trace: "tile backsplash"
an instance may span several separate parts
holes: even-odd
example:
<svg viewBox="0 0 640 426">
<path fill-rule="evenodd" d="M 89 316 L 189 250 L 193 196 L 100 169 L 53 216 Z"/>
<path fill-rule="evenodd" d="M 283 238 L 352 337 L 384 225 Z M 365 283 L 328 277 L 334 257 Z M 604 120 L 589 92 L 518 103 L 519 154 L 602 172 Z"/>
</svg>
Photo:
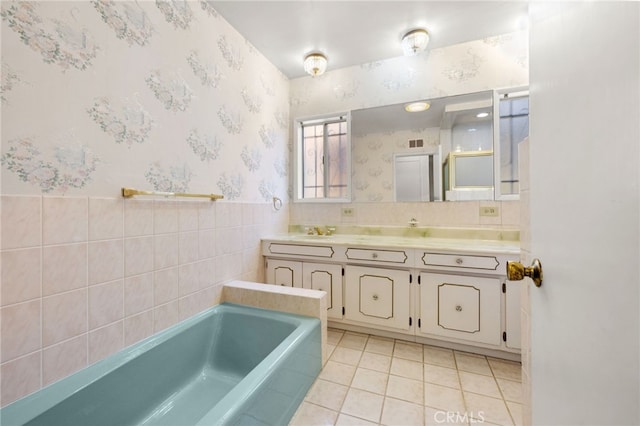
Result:
<svg viewBox="0 0 640 426">
<path fill-rule="evenodd" d="M 1 404 L 5 405 L 41 388 L 218 302 L 222 284 L 231 280 L 263 281 L 263 272 L 259 246 L 261 235 L 287 231 L 288 210 L 275 211 L 270 203 L 237 203 L 181 200 L 5 195 L 1 198 L 1 235 L 2 285 L 0 292 L 0 319 L 1 323 L 0 360 Z"/>
<path fill-rule="evenodd" d="M 320 226 L 343 225 L 382 226 L 408 226 L 408 222 L 413 218 L 417 220 L 419 226 L 442 227 L 481 227 L 507 229 L 519 229 L 520 217 L 520 201 L 465 201 L 463 202 L 424 202 L 409 203 L 381 202 L 369 203 L 365 202 L 320 204 L 316 203 L 291 203 L 290 208 L 290 223 L 297 225 Z M 480 216 L 480 207 L 494 207 L 498 209 L 498 216 Z M 354 213 L 350 216 L 342 216 L 342 208 L 349 208 Z"/>
</svg>

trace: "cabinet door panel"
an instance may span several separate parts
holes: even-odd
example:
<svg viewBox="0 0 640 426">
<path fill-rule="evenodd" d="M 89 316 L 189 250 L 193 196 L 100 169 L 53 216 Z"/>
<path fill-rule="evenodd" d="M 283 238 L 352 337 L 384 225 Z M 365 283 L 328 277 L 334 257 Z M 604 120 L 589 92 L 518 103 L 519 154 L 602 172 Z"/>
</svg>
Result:
<svg viewBox="0 0 640 426">
<path fill-rule="evenodd" d="M 527 290 L 521 287 L 527 285 L 526 281 L 506 281 L 506 301 L 505 305 L 506 313 L 505 317 L 506 325 L 506 346 L 515 349 L 521 349 L 521 291 Z"/>
<path fill-rule="evenodd" d="M 421 273 L 420 295 L 421 333 L 466 340 L 495 345 L 500 345 L 501 339 L 501 281 L 497 278 L 451 275 L 449 274 Z"/>
<path fill-rule="evenodd" d="M 327 292 L 327 315 L 331 318 L 342 319 L 342 266 L 333 264 L 309 263 L 304 261 L 303 266 L 303 287 Z"/>
<path fill-rule="evenodd" d="M 345 319 L 373 325 L 389 327 L 401 330 L 408 330 L 412 329 L 410 322 L 410 275 L 408 271 L 368 267 L 353 266 L 349 265 L 345 269 Z"/>
<path fill-rule="evenodd" d="M 302 279 L 302 266 L 301 262 L 275 259 L 269 259 L 267 263 L 267 275 L 266 279 L 267 283 L 291 287 L 302 287 L 303 280 Z"/>
<path fill-rule="evenodd" d="M 444 329 L 472 333 L 480 332 L 480 289 L 473 286 L 446 283 L 438 284 L 438 325 Z"/>
</svg>

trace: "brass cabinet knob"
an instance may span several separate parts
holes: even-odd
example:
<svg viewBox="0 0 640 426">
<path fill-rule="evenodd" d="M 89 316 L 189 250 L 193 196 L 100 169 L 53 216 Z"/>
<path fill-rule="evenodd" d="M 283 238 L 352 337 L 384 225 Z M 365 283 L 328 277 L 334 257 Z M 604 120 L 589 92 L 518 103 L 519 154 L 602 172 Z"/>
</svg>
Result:
<svg viewBox="0 0 640 426">
<path fill-rule="evenodd" d="M 459 265 L 463 264 L 463 260 L 462 258 L 458 258 L 454 261 Z"/>
<path fill-rule="evenodd" d="M 378 258 L 378 254 L 374 252 L 373 254 L 372 252 L 372 257 L 373 259 L 377 259 Z"/>
<path fill-rule="evenodd" d="M 526 267 L 519 262 L 515 261 L 507 261 L 507 277 L 509 280 L 516 281 L 522 280 L 526 276 L 531 278 L 536 286 L 536 287 L 540 287 L 542 285 L 543 275 L 541 263 L 539 259 L 533 259 L 531 267 Z"/>
<path fill-rule="evenodd" d="M 455 311 L 461 312 L 463 310 L 461 305 L 456 305 L 455 309 L 457 310 Z"/>
<path fill-rule="evenodd" d="M 373 300 L 376 301 L 380 298 L 379 297 L 377 294 L 374 294 L 372 297 Z"/>
</svg>

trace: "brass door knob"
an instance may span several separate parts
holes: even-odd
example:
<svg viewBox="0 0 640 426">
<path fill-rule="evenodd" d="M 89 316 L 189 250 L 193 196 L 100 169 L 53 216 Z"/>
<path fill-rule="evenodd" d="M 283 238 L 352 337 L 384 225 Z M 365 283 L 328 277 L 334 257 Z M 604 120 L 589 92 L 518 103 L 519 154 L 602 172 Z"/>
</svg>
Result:
<svg viewBox="0 0 640 426">
<path fill-rule="evenodd" d="M 507 270 L 507 278 L 510 280 L 517 281 L 522 280 L 526 276 L 531 278 L 536 286 L 536 287 L 540 287 L 542 285 L 543 275 L 541 263 L 538 259 L 534 259 L 531 266 L 527 267 L 523 266 L 520 262 L 514 261 L 508 261 L 506 266 Z"/>
</svg>

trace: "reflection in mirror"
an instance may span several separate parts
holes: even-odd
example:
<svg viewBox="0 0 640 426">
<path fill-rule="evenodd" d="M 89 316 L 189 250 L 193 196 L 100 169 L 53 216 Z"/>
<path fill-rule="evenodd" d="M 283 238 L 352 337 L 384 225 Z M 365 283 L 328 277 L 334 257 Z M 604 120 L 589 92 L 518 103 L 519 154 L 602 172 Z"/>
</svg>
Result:
<svg viewBox="0 0 640 426">
<path fill-rule="evenodd" d="M 394 167 L 395 201 L 413 202 L 418 201 L 434 201 L 440 199 L 440 192 L 439 173 L 435 173 L 435 167 L 439 161 L 439 156 L 434 154 L 396 154 L 394 161 Z"/>
<path fill-rule="evenodd" d="M 493 182 L 493 117 L 492 113 L 493 97 L 492 92 L 485 92 L 478 98 L 472 101 L 448 103 L 444 110 L 440 134 L 442 149 L 445 154 L 445 168 L 449 173 L 447 184 L 444 189 L 445 200 L 490 200 L 494 199 Z"/>
<path fill-rule="evenodd" d="M 499 158 L 499 193 L 506 196 L 519 194 L 518 151 L 518 144 L 528 138 L 529 120 L 529 102 L 528 91 L 508 91 L 510 92 L 499 93 L 499 100 L 498 104 L 499 116 L 499 142 L 498 146 Z"/>
<path fill-rule="evenodd" d="M 425 181 L 421 178 L 407 179 L 407 175 L 398 175 L 396 158 L 403 156 L 433 156 L 433 166 L 428 173 L 434 178 L 426 182 L 433 183 L 434 190 L 429 194 L 428 201 L 443 200 L 443 186 L 449 179 L 442 169 L 443 163 L 452 152 L 493 151 L 493 116 L 492 111 L 493 91 L 482 92 L 429 100 L 430 108 L 425 111 L 409 113 L 404 110 L 406 103 L 351 111 L 351 122 L 353 201 L 403 201 L 406 195 L 398 193 L 397 188 L 408 188 L 408 182 Z M 452 196 L 444 199 L 493 199 L 493 190 L 476 191 L 474 198 Z M 414 188 L 410 198 L 415 199 L 418 191 Z M 477 116 L 482 111 L 488 115 Z"/>
</svg>

